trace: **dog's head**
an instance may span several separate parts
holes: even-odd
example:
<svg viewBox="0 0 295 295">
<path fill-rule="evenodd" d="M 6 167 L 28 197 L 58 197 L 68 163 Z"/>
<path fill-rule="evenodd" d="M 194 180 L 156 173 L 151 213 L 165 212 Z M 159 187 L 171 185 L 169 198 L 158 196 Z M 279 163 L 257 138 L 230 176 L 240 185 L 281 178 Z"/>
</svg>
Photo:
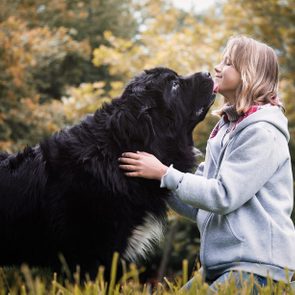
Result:
<svg viewBox="0 0 295 295">
<path fill-rule="evenodd" d="M 142 114 L 150 114 L 151 121 L 158 120 L 165 123 L 165 119 L 169 118 L 172 122 L 166 128 L 172 127 L 184 131 L 191 132 L 196 125 L 204 119 L 208 111 L 214 100 L 215 96 L 213 92 L 214 83 L 209 73 L 198 72 L 186 77 L 180 76 L 172 70 L 167 68 L 153 68 L 155 69 L 146 70 L 140 75 L 136 77 L 127 85 L 121 99 L 129 100 L 131 104 L 135 104 L 139 103 L 141 107 L 138 117 Z"/>
</svg>

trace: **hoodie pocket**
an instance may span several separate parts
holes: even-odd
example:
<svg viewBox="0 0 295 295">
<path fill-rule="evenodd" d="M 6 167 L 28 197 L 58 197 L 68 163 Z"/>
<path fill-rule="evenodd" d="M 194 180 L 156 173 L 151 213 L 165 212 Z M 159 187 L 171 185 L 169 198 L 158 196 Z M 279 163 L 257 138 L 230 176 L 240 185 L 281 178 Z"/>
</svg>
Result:
<svg viewBox="0 0 295 295">
<path fill-rule="evenodd" d="M 238 233 L 238 229 L 235 229 L 234 223 L 231 223 L 230 220 L 229 215 L 225 215 L 223 216 L 224 218 L 226 223 L 229 230 L 234 238 L 241 242 L 245 241 L 244 240 L 244 238 L 240 235 L 242 234 Z"/>
<path fill-rule="evenodd" d="M 197 219 L 197 225 L 200 233 L 202 237 L 208 221 L 210 217 L 213 213 L 211 213 L 207 211 L 200 209 L 198 210 Z"/>
<path fill-rule="evenodd" d="M 212 266 L 220 264 L 227 263 L 234 261 L 238 261 L 242 258 L 243 245 L 244 239 L 240 236 L 231 223 L 229 218 L 225 215 L 212 214 L 205 224 L 205 227 L 203 231 L 202 252 L 201 250 L 202 255 L 201 259 L 204 264 L 208 266 Z"/>
</svg>

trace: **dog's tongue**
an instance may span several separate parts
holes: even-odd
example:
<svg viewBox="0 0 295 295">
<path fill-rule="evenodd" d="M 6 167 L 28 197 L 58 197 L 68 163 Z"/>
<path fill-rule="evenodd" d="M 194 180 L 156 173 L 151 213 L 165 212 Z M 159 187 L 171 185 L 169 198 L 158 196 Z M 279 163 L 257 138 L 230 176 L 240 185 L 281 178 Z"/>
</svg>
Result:
<svg viewBox="0 0 295 295">
<path fill-rule="evenodd" d="M 219 87 L 217 83 L 215 81 L 213 89 L 213 93 L 218 93 L 219 89 Z"/>
</svg>

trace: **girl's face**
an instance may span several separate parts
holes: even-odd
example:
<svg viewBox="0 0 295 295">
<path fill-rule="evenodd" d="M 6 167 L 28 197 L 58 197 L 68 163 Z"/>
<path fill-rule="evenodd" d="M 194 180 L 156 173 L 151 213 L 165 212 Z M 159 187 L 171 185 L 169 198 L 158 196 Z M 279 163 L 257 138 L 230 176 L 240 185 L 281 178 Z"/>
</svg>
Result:
<svg viewBox="0 0 295 295">
<path fill-rule="evenodd" d="M 222 94 L 225 98 L 225 101 L 234 104 L 236 100 L 236 91 L 239 86 L 241 83 L 241 76 L 240 74 L 235 68 L 231 62 L 228 56 L 224 56 L 224 57 L 221 63 L 216 66 L 215 67 L 215 82 L 218 86 L 218 92 Z"/>
</svg>

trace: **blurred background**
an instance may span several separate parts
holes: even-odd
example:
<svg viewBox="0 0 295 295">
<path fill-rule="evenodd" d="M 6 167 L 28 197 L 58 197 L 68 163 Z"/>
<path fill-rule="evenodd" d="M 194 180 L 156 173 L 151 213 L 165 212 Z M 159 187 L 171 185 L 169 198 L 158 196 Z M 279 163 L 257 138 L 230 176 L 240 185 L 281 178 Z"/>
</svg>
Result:
<svg viewBox="0 0 295 295">
<path fill-rule="evenodd" d="M 214 74 L 214 67 L 220 60 L 227 40 L 231 35 L 244 34 L 267 43 L 275 49 L 280 61 L 280 96 L 285 106 L 291 135 L 290 148 L 293 159 L 293 169 L 295 162 L 295 88 L 294 84 L 295 70 L 295 0 L 141 0 L 0 0 L 0 151 L 16 152 L 27 145 L 33 145 L 64 126 L 75 123 L 88 113 L 93 112 L 104 103 L 119 95 L 128 80 L 145 69 L 157 66 L 168 66 L 183 75 L 198 71 L 209 71 Z M 198 231 L 195 225 L 171 213 L 165 239 L 148 263 L 143 263 L 146 269 L 144 276 L 150 280 L 174 275 L 181 271 L 183 259 L 188 259 L 190 271 L 198 259 L 199 243 Z M 210 114 L 198 127 L 194 131 L 195 146 L 204 152 L 207 139 L 210 131 L 218 119 Z M 221 100 L 217 99 L 213 109 L 221 105 Z"/>
</svg>

